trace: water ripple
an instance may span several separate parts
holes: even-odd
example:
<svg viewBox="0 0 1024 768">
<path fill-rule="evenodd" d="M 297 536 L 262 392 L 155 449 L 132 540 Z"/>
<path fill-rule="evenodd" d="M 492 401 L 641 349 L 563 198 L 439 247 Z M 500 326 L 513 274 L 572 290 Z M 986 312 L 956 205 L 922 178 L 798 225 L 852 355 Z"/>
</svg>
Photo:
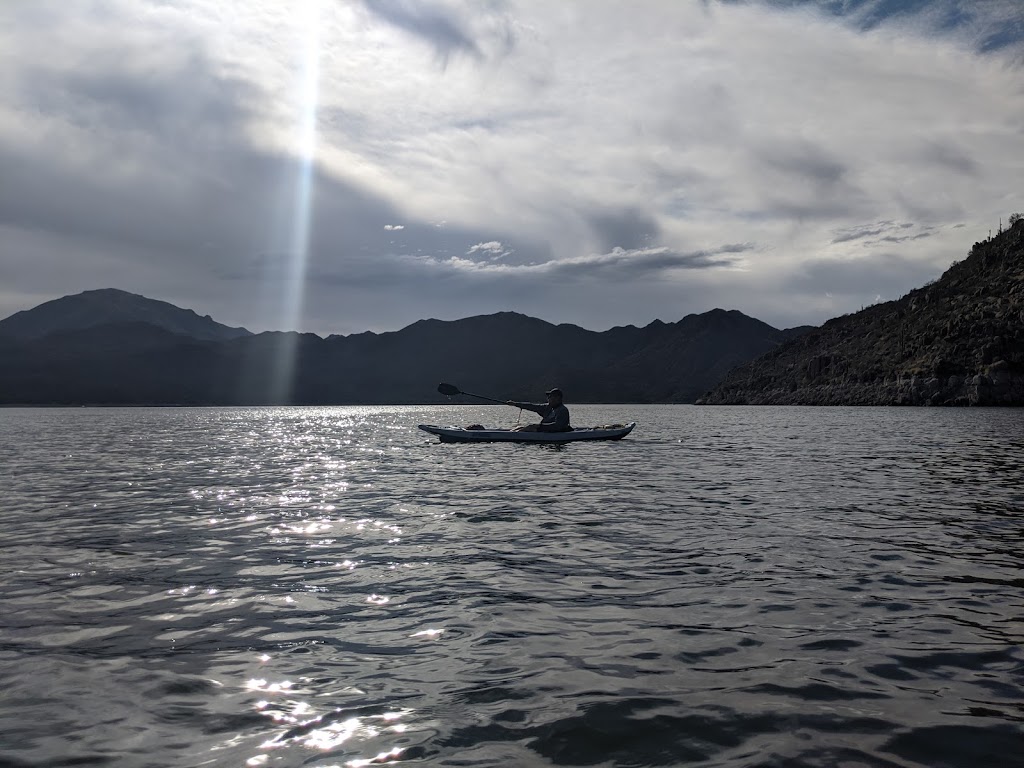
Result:
<svg viewBox="0 0 1024 768">
<path fill-rule="evenodd" d="M 502 408 L 0 409 L 0 511 L 5 533 L 0 543 L 0 766 L 361 766 L 410 763 L 469 766 L 547 765 L 856 766 L 1017 766 L 1024 751 L 1024 585 L 1020 544 L 1024 526 L 1024 412 L 1011 410 L 732 408 L 577 406 L 576 423 L 637 420 L 639 429 L 621 443 L 558 446 L 442 445 L 415 429 L 416 423 L 496 423 L 508 416 Z"/>
</svg>

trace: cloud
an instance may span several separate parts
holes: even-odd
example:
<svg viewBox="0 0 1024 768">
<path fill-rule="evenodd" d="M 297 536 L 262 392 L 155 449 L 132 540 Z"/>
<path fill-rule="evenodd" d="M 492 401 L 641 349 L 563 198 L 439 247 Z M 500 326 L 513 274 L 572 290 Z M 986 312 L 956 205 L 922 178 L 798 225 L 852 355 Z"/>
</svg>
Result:
<svg viewBox="0 0 1024 768">
<path fill-rule="evenodd" d="M 912 226 L 908 224 L 900 224 L 898 225 L 891 221 L 868 225 L 863 225 L 845 228 L 836 231 L 835 236 L 831 241 L 833 244 L 849 242 L 860 239 L 877 236 L 884 232 L 889 230 L 894 227 L 899 227 Z"/>
<path fill-rule="evenodd" d="M 64 293 L 110 285 L 185 304 L 235 326 L 273 328 L 298 259 L 293 239 L 298 181 L 307 170 L 312 186 L 302 328 L 323 332 L 391 329 L 424 317 L 508 308 L 589 326 L 672 318 L 718 306 L 743 309 L 775 324 L 815 322 L 856 307 L 863 297 L 904 293 L 923 273 L 936 274 L 1011 211 L 1024 209 L 1019 183 L 1024 166 L 1020 45 L 1010 36 L 984 43 L 1020 3 L 783 2 L 561 5 L 557 13 L 533 3 L 390 0 L 320 4 L 320 16 L 265 0 L 162 3 L 110 0 L 102 4 L 0 3 L 0 140 L 0 226 L 2 230 L 0 316 Z M 849 264 L 871 273 L 872 290 L 852 295 L 833 285 L 831 302 L 820 289 Z M 300 127 L 316 114 L 316 161 L 305 167 Z M 308 98 L 310 70 L 319 71 L 316 99 Z"/>
<path fill-rule="evenodd" d="M 456 257 L 444 258 L 419 257 L 416 262 L 432 264 L 436 268 L 455 273 L 488 274 L 504 278 L 544 276 L 570 282 L 576 279 L 593 280 L 634 280 L 677 270 L 700 270 L 735 266 L 740 255 L 754 250 L 754 244 L 727 244 L 719 248 L 682 253 L 667 247 L 632 249 L 615 248 L 606 253 L 592 254 L 528 264 L 496 264 L 491 261 L 478 261 Z M 466 255 L 503 253 L 501 243 L 492 242 L 475 245 Z"/>
<path fill-rule="evenodd" d="M 935 140 L 928 143 L 921 151 L 922 160 L 926 163 L 944 166 L 963 176 L 977 176 L 981 170 L 979 165 L 970 155 L 967 151 L 950 141 Z"/>
<path fill-rule="evenodd" d="M 847 297 L 856 299 L 862 304 L 876 303 L 878 297 L 884 297 L 886 301 L 898 298 L 906 291 L 892 290 L 894 285 L 918 286 L 939 275 L 934 267 L 926 262 L 908 258 L 892 252 L 876 252 L 871 255 L 855 259 L 824 259 L 810 260 L 802 264 L 793 279 L 794 288 L 809 293 L 829 294 L 833 297 Z"/>
<path fill-rule="evenodd" d="M 486 55 L 481 42 L 476 39 L 472 31 L 471 19 L 475 16 L 480 20 L 480 15 L 467 15 L 465 7 L 460 8 L 426 0 L 363 0 L 363 6 L 376 18 L 408 34 L 432 47 L 441 63 L 446 66 L 453 55 L 462 54 L 477 60 L 483 59 Z M 510 27 L 501 24 L 497 30 L 491 29 L 492 36 L 496 31 L 502 52 L 507 53 L 514 46 L 515 37 Z"/>
<path fill-rule="evenodd" d="M 639 276 L 679 270 L 701 270 L 734 266 L 739 255 L 753 250 L 754 244 L 727 244 L 716 249 L 680 252 L 668 247 L 633 249 L 614 248 L 610 253 L 577 257 L 541 265 L 540 269 L 565 277 L 577 276 L 632 279 Z"/>
<path fill-rule="evenodd" d="M 819 189 L 832 187 L 841 183 L 846 175 L 848 170 L 845 164 L 834 155 L 822 147 L 805 140 L 781 141 L 758 148 L 755 153 L 761 163 L 766 167 L 808 183 Z"/>
<path fill-rule="evenodd" d="M 837 18 L 861 31 L 872 31 L 891 26 L 913 29 L 924 35 L 939 35 L 968 41 L 978 52 L 985 53 L 1019 46 L 1024 40 L 1024 22 L 1018 0 L 721 0 L 726 3 L 747 2 L 788 10 L 801 8 Z"/>
<path fill-rule="evenodd" d="M 880 243 L 901 243 L 906 241 L 923 239 L 940 233 L 939 228 L 932 226 L 920 226 L 911 222 L 882 221 L 872 224 L 843 228 L 836 231 L 831 243 L 838 244 L 862 240 L 864 246 L 871 246 Z"/>
<path fill-rule="evenodd" d="M 514 252 L 505 247 L 500 241 L 489 241 L 475 244 L 466 251 L 467 256 L 479 255 L 493 261 L 495 261 L 509 255 Z"/>
<path fill-rule="evenodd" d="M 635 249 L 657 241 L 661 233 L 661 227 L 652 215 L 635 207 L 618 210 L 606 210 L 587 214 L 587 218 L 598 239 L 599 244 L 606 249 L 618 248 L 625 249 Z"/>
</svg>

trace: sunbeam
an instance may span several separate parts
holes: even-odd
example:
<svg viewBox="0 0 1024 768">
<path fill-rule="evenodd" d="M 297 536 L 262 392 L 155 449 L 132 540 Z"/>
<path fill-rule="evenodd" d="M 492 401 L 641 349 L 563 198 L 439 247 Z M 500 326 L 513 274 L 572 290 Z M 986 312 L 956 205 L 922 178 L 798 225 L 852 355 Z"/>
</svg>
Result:
<svg viewBox="0 0 1024 768">
<path fill-rule="evenodd" d="M 302 64 L 298 86 L 298 117 L 295 143 L 296 169 L 290 215 L 288 219 L 287 248 L 282 256 L 281 311 L 280 327 L 289 330 L 298 330 L 302 315 L 312 216 L 314 166 L 317 147 L 317 120 L 319 99 L 321 0 L 307 0 L 299 5 L 303 16 Z M 269 396 L 272 402 L 286 403 L 292 400 L 299 340 L 297 333 L 281 335 L 271 375 Z"/>
</svg>

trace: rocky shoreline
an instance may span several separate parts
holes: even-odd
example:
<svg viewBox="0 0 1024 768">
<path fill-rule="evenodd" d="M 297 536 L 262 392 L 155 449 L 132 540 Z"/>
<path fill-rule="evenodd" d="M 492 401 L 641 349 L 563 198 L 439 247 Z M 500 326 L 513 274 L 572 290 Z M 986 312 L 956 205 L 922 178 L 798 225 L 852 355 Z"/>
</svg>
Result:
<svg viewBox="0 0 1024 768">
<path fill-rule="evenodd" d="M 728 390 L 715 389 L 696 402 L 700 405 L 775 405 L 848 406 L 1019 406 L 1024 404 L 1024 375 L 997 368 L 988 373 L 971 376 L 951 376 L 946 379 L 931 377 L 910 376 L 871 382 L 838 382 L 806 386 L 798 389 Z"/>
</svg>

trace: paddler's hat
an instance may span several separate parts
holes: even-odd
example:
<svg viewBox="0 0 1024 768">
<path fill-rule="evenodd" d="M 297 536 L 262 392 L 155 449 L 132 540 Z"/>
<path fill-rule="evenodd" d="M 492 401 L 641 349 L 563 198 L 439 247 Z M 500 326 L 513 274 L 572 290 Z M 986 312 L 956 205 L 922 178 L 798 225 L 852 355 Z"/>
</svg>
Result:
<svg viewBox="0 0 1024 768">
<path fill-rule="evenodd" d="M 562 390 L 556 387 L 555 387 L 545 393 L 547 397 L 556 396 L 562 399 L 563 395 Z"/>
</svg>

